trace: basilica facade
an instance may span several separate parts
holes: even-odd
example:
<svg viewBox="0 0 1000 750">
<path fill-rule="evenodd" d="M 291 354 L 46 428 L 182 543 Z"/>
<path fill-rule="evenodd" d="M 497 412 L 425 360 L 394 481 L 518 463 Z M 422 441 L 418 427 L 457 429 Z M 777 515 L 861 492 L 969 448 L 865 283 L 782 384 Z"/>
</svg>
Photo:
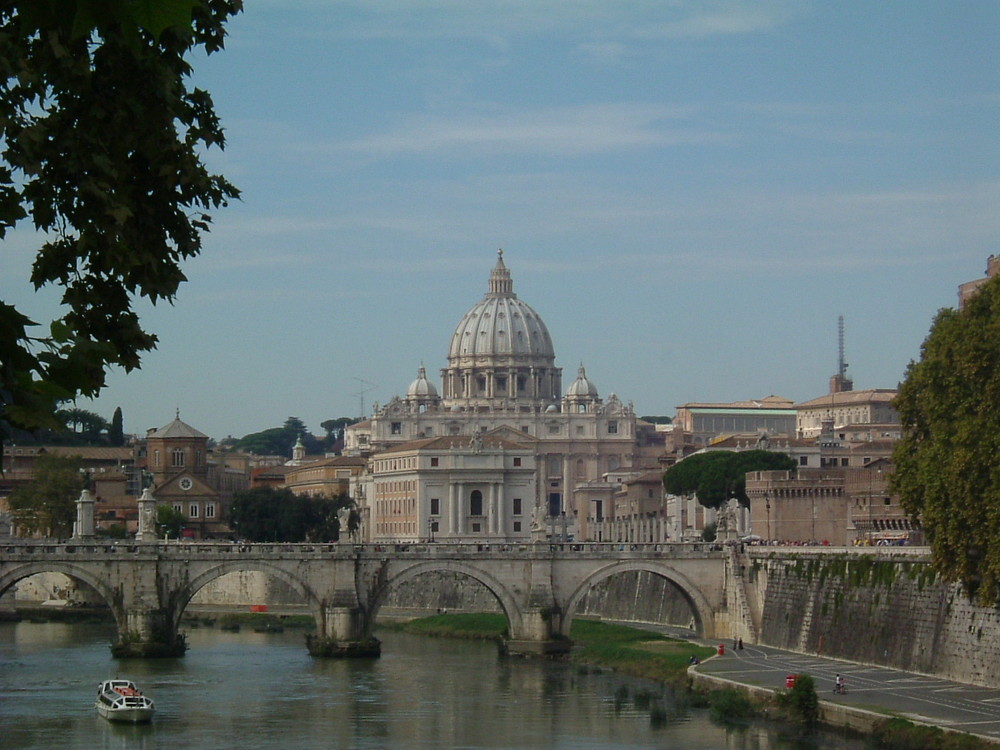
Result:
<svg viewBox="0 0 1000 750">
<path fill-rule="evenodd" d="M 656 468 L 658 449 L 642 437 L 653 428 L 637 419 L 632 405 L 611 394 L 604 400 L 582 365 L 565 391 L 548 328 L 537 312 L 514 293 L 512 276 L 500 252 L 489 277 L 486 294 L 460 320 L 451 337 L 439 390 L 422 365 L 403 397 L 396 396 L 383 406 L 374 404 L 372 417 L 345 430 L 345 454 L 369 457 L 373 479 L 364 501 L 368 534 L 373 541 L 402 541 L 428 538 L 432 530 L 440 541 L 516 541 L 529 537 L 529 522 L 577 539 L 588 539 L 588 521 L 602 516 L 585 487 L 612 472 Z M 437 459 L 437 468 L 462 466 L 462 471 L 436 471 L 433 482 L 418 474 L 423 466 L 430 472 L 430 458 Z M 412 467 L 413 476 L 401 476 L 399 466 Z M 379 495 L 384 487 L 392 487 L 393 497 Z M 482 518 L 471 512 L 485 507 Z M 531 482 L 523 476 L 530 465 Z M 405 518 L 391 515 L 405 510 Z M 484 454 L 497 454 L 489 462 Z"/>
</svg>

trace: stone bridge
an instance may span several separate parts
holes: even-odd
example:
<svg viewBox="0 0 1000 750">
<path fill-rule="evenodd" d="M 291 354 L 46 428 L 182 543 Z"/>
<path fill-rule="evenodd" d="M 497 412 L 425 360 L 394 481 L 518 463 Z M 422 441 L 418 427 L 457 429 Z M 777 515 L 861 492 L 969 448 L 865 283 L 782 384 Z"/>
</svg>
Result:
<svg viewBox="0 0 1000 750">
<path fill-rule="evenodd" d="M 697 631 L 711 639 L 735 633 L 727 608 L 727 588 L 732 589 L 734 551 L 707 544 L 537 544 L 489 545 L 428 543 L 399 545 L 74 542 L 50 543 L 20 542 L 0 544 L 0 595 L 25 577 L 48 572 L 62 573 L 93 588 L 108 604 L 119 628 L 115 654 L 133 656 L 180 655 L 185 649 L 177 628 L 187 605 L 202 586 L 227 574 L 242 571 L 259 571 L 282 581 L 299 594 L 315 618 L 318 630 L 308 638 L 310 651 L 317 656 L 377 655 L 379 647 L 371 633 L 379 610 L 390 591 L 423 574 L 445 571 L 475 579 L 495 596 L 508 620 L 508 650 L 523 653 L 553 653 L 568 649 L 571 620 L 580 601 L 595 585 L 616 574 L 643 570 L 669 580 L 689 605 Z"/>
</svg>

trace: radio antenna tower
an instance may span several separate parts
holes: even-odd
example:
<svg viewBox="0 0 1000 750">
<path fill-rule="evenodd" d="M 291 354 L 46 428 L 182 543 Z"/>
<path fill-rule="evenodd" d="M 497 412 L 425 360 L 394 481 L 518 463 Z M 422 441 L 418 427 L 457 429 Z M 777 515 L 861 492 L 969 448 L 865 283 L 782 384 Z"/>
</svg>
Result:
<svg viewBox="0 0 1000 750">
<path fill-rule="evenodd" d="M 359 377 L 352 378 L 361 384 L 359 392 L 355 393 L 359 398 L 360 402 L 360 419 L 365 419 L 365 394 L 376 386 L 376 385 Z"/>
<path fill-rule="evenodd" d="M 842 314 L 838 318 L 838 374 L 841 379 L 846 379 L 847 373 L 847 363 L 845 360 L 845 347 L 844 318 Z"/>
</svg>

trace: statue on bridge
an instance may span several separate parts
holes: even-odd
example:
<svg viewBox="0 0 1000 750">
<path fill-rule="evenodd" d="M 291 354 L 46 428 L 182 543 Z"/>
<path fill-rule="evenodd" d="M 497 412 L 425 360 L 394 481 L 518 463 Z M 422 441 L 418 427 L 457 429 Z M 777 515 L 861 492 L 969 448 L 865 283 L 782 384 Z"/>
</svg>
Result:
<svg viewBox="0 0 1000 750">
<path fill-rule="evenodd" d="M 545 541 L 546 531 L 546 516 L 544 508 L 540 505 L 536 505 L 532 512 L 532 518 L 530 526 L 531 538 L 533 542 L 540 542 Z"/>
</svg>

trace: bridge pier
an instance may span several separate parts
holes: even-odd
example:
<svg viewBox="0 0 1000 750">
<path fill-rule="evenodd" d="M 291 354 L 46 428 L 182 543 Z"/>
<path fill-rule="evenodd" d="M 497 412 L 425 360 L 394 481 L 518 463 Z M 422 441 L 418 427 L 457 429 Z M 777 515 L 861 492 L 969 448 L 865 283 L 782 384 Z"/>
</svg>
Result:
<svg viewBox="0 0 1000 750">
<path fill-rule="evenodd" d="M 370 635 L 367 613 L 359 606 L 333 606 L 324 608 L 322 622 L 318 623 L 318 633 L 307 637 L 307 646 L 310 654 L 315 657 L 351 658 L 356 657 L 379 657 L 381 650 L 380 640 Z"/>
<path fill-rule="evenodd" d="M 134 606 L 124 611 L 124 617 L 116 617 L 119 623 L 118 640 L 110 647 L 115 658 L 166 658 L 183 656 L 187 647 L 185 637 L 177 631 L 172 613 L 164 610 L 139 606 Z"/>
<path fill-rule="evenodd" d="M 522 612 L 520 628 L 515 629 L 511 622 L 512 631 L 509 638 L 504 641 L 503 648 L 506 653 L 533 656 L 541 655 L 546 656 L 565 654 L 571 649 L 572 641 L 561 634 L 561 613 L 556 607 L 530 609 Z"/>
</svg>

